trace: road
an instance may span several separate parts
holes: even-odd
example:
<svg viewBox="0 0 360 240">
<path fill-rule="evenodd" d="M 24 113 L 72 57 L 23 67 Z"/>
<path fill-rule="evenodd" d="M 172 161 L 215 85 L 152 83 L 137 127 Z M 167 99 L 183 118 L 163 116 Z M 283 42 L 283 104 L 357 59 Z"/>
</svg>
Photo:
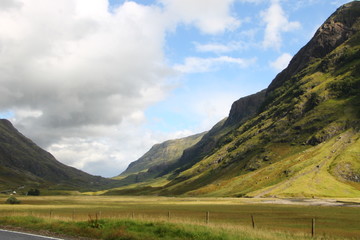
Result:
<svg viewBox="0 0 360 240">
<path fill-rule="evenodd" d="M 0 239 L 3 240 L 64 240 L 64 239 L 49 237 L 32 234 L 26 233 L 17 232 L 13 231 L 5 230 L 0 229 Z"/>
</svg>

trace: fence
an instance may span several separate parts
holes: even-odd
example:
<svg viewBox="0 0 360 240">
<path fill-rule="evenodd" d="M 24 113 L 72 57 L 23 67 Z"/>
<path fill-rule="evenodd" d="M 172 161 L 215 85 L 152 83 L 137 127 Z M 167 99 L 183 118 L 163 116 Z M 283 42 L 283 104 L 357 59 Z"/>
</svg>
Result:
<svg viewBox="0 0 360 240">
<path fill-rule="evenodd" d="M 177 223 L 215 224 L 224 223 L 223 219 L 229 216 L 228 213 L 221 218 L 221 213 L 207 211 L 203 212 L 199 211 L 197 212 L 169 211 L 164 211 L 154 214 L 154 212 L 128 211 L 110 211 L 108 210 L 88 211 L 88 209 L 51 209 L 23 210 L 14 209 L 3 210 L 0 212 L 0 216 L 32 216 L 51 219 L 70 221 L 86 221 L 93 218 L 100 219 L 131 219 L 138 220 L 161 221 L 165 221 Z M 239 216 L 238 222 L 232 221 L 227 221 L 227 225 L 234 225 L 239 224 L 243 226 L 248 226 L 254 229 L 260 228 L 264 229 L 282 230 L 296 232 L 302 232 L 311 236 L 316 237 L 315 218 L 295 219 L 298 227 L 291 228 L 295 220 L 290 217 L 287 222 L 282 218 L 275 221 L 274 218 L 262 216 L 257 216 L 253 214 L 248 215 L 246 214 Z M 320 231 L 320 235 L 325 235 L 324 231 Z M 277 224 L 277 222 L 282 222 L 282 225 Z M 273 224 L 277 225 L 275 228 Z"/>
</svg>

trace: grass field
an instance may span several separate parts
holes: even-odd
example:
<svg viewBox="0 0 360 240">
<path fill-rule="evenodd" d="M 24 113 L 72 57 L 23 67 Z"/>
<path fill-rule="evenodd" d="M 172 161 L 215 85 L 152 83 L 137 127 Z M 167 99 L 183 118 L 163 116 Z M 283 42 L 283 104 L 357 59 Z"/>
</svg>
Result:
<svg viewBox="0 0 360 240">
<path fill-rule="evenodd" d="M 328 206 L 309 206 L 293 204 L 272 204 L 266 203 L 259 199 L 215 198 L 186 198 L 144 197 L 84 196 L 49 196 L 31 197 L 18 197 L 22 204 L 15 205 L 0 204 L 0 217 L 13 216 L 30 216 L 63 221 L 89 221 L 89 214 L 93 219 L 97 215 L 99 219 L 110 221 L 121 220 L 134 221 L 141 221 L 165 224 L 194 225 L 212 229 L 231 229 L 231 237 L 224 239 L 242 239 L 234 236 L 239 236 L 251 232 L 249 239 L 290 239 L 294 238 L 303 239 L 310 237 L 311 231 L 312 219 L 315 218 L 316 226 L 316 236 L 328 239 L 360 239 L 360 207 Z M 4 203 L 8 196 L 0 196 L 0 203 Z M 255 224 L 255 230 L 252 226 L 251 215 L 253 216 Z M 277 231 L 285 234 L 277 235 L 272 231 Z M 262 238 L 255 234 L 265 234 Z M 359 198 L 350 200 L 360 202 Z M 209 211 L 208 223 L 206 225 L 207 217 Z M 235 233 L 241 229 L 241 234 Z M 188 238 L 192 240 L 201 238 Z"/>
</svg>

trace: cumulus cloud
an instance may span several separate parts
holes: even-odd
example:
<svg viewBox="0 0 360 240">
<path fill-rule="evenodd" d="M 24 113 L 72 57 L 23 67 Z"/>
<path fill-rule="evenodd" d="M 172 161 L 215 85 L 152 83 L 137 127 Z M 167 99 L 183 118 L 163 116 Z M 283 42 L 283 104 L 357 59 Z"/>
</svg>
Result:
<svg viewBox="0 0 360 240">
<path fill-rule="evenodd" d="M 190 57 L 185 59 L 185 63 L 183 64 L 179 64 L 174 66 L 174 69 L 180 72 L 185 73 L 194 73 L 207 72 L 214 71 L 221 65 L 226 63 L 227 64 L 233 64 L 238 66 L 242 68 L 248 67 L 248 66 L 253 64 L 256 62 L 256 58 L 247 59 L 239 58 L 235 58 L 227 56 L 219 56 L 221 57 L 210 58 L 206 58 Z"/>
<path fill-rule="evenodd" d="M 237 28 L 240 24 L 239 20 L 231 16 L 231 6 L 236 0 L 199 0 L 195 1 L 191 0 L 159 0 L 164 6 L 171 19 L 175 22 L 182 22 L 186 24 L 193 24 L 201 30 L 202 32 L 210 34 L 215 34 L 220 33 L 226 30 L 233 30 Z"/>
<path fill-rule="evenodd" d="M 282 55 L 278 57 L 275 61 L 271 62 L 270 61 L 270 66 L 277 71 L 280 71 L 286 68 L 288 65 L 293 56 L 287 53 L 283 53 Z"/>
<path fill-rule="evenodd" d="M 154 144 L 167 139 L 168 136 L 160 136 L 155 134 L 135 123 L 130 119 L 124 119 L 121 124 L 115 126 L 94 126 L 94 129 L 89 129 L 86 131 L 87 137 L 73 137 L 63 138 L 50 146 L 49 151 L 62 161 L 67 164 L 93 174 L 101 174 L 109 177 L 118 175 L 123 170 L 125 170 L 129 163 L 137 159 Z M 94 132 L 98 131 L 102 135 L 95 137 L 89 132 Z"/>
<path fill-rule="evenodd" d="M 261 18 L 262 16 L 263 21 L 266 25 L 265 34 L 263 42 L 263 47 L 268 48 L 273 47 L 271 48 L 279 49 L 282 44 L 282 38 L 281 33 L 292 31 L 300 28 L 301 24 L 296 21 L 293 22 L 289 20 L 280 4 L 280 0 L 272 0 L 269 8 L 261 13 Z"/>
<path fill-rule="evenodd" d="M 156 93 L 162 93 L 162 79 L 166 77 L 168 69 L 163 65 L 162 47 L 163 29 L 154 9 L 129 2 L 120 7 L 114 15 L 108 14 L 106 1 L 63 1 L 55 3 L 44 0 L 39 3 L 45 11 L 39 10 L 38 5 L 25 1 L 20 11 L 12 16 L 2 16 L 1 27 L 2 34 L 0 38 L 2 49 L 0 57 L 1 71 L 1 107 L 13 108 L 14 110 L 26 108 L 42 112 L 41 116 L 37 120 L 38 124 L 55 128 L 60 126 L 75 127 L 94 124 L 115 124 L 121 121 L 122 117 L 132 113 L 133 109 L 140 109 L 160 98 L 146 89 L 153 88 Z M 134 71 L 141 65 L 142 71 Z M 149 46 L 140 49 L 136 46 Z"/>
<path fill-rule="evenodd" d="M 5 11 L 16 8 L 19 8 L 23 5 L 19 2 L 14 0 L 3 0 L 1 1 L 0 2 L 0 11 Z"/>
<path fill-rule="evenodd" d="M 172 70 L 164 64 L 163 47 L 164 35 L 166 30 L 161 9 L 155 6 L 145 6 L 130 2 L 125 2 L 112 13 L 108 13 L 108 4 L 106 0 L 49 1 L 45 0 L 21 2 L 21 7 L 14 9 L 10 12 L 0 12 L 0 110 L 5 111 L 12 111 L 14 115 L 12 119 L 18 128 L 42 146 L 52 150 L 59 159 L 74 166 L 84 166 L 92 162 L 111 159 L 111 150 L 98 142 L 122 124 L 124 118 L 131 119 L 134 128 L 143 121 L 143 110 L 151 104 L 163 98 L 168 90 L 165 79 L 172 74 Z M 94 149 L 90 151 L 81 149 Z"/>
<path fill-rule="evenodd" d="M 164 49 L 166 32 L 173 30 L 180 24 L 192 24 L 205 33 L 215 34 L 238 27 L 240 22 L 231 15 L 231 5 L 236 0 L 214 1 L 158 0 L 163 4 L 143 5 L 128 0 L 109 11 L 108 0 L 65 0 L 59 1 L 37 0 L 1 0 L 0 7 L 0 112 L 11 112 L 11 119 L 19 129 L 37 143 L 51 151 L 59 160 L 95 174 L 110 176 L 118 174 L 130 162 L 139 157 L 155 142 L 165 140 L 164 136 L 157 136 L 143 129 L 142 125 L 145 121 L 144 110 L 152 104 L 165 98 L 172 86 L 168 84 L 168 78 L 174 75 L 174 69 L 168 65 L 164 55 Z M 209 62 L 232 62 L 243 67 L 247 64 L 246 60 L 222 57 Z M 212 67 L 215 63 L 208 63 L 208 67 Z"/>
</svg>

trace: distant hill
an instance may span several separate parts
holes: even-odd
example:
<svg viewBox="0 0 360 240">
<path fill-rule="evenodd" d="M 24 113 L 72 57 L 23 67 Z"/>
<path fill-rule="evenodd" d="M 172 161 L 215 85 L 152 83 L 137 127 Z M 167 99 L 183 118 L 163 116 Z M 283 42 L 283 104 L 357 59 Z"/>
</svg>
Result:
<svg viewBox="0 0 360 240">
<path fill-rule="evenodd" d="M 20 186 L 23 188 L 29 188 L 34 187 L 55 189 L 86 190 L 94 190 L 102 188 L 107 188 L 116 186 L 116 181 L 107 179 L 97 176 L 93 176 L 74 168 L 65 165 L 56 160 L 52 155 L 39 147 L 29 139 L 16 130 L 9 120 L 0 119 L 0 192 L 4 189 L 15 189 Z"/>
<path fill-rule="evenodd" d="M 110 190 L 107 194 L 142 194 L 216 196 L 232 196 L 265 197 L 269 196 L 292 197 L 360 197 L 360 191 L 360 30 L 360 2 L 354 1 L 340 7 L 317 31 L 314 36 L 293 58 L 286 69 L 279 73 L 266 90 L 239 100 L 233 104 L 228 118 L 218 123 L 195 145 L 185 150 L 179 160 L 156 172 L 159 181 L 143 185 Z"/>
<path fill-rule="evenodd" d="M 131 163 L 125 171 L 119 176 L 114 178 L 121 180 L 118 182 L 122 185 L 126 185 L 141 182 L 148 181 L 153 179 L 157 177 L 163 170 L 176 163 L 182 155 L 184 150 L 191 147 L 200 141 L 206 132 L 202 133 L 183 138 L 173 140 L 169 140 L 159 144 L 155 145 L 139 159 Z"/>
<path fill-rule="evenodd" d="M 154 145 L 150 150 L 137 160 L 131 163 L 125 171 L 120 175 L 128 175 L 132 173 L 135 173 L 147 170 L 152 167 L 159 165 L 169 164 L 174 162 L 180 158 L 184 150 L 190 147 L 199 142 L 205 133 L 201 133 L 187 137 L 174 140 L 169 140 L 159 144 Z"/>
</svg>

